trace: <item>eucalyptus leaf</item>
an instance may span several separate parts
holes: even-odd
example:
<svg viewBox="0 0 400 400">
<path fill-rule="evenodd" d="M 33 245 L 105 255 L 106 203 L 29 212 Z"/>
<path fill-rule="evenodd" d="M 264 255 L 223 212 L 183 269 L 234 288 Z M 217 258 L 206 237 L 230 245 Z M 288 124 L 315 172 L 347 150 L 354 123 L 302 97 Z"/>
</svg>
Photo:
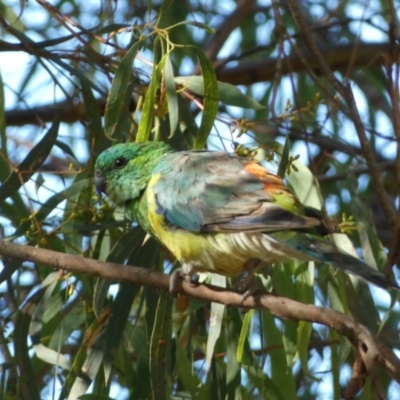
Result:
<svg viewBox="0 0 400 400">
<path fill-rule="evenodd" d="M 190 46 L 190 48 L 194 50 L 199 60 L 203 76 L 203 93 L 204 99 L 203 103 L 204 109 L 201 124 L 196 136 L 194 147 L 196 149 L 200 149 L 204 148 L 213 125 L 217 114 L 219 93 L 217 81 L 214 69 L 210 61 L 203 53 L 200 49 L 195 46 Z"/>
<path fill-rule="evenodd" d="M 218 86 L 219 99 L 223 104 L 234 106 L 246 109 L 252 109 L 256 110 L 266 108 L 255 100 L 248 96 L 243 94 L 237 87 L 231 84 L 224 82 L 217 81 Z M 174 78 L 176 84 L 180 85 L 194 93 L 200 96 L 204 96 L 204 78 L 201 76 L 179 76 Z"/>
<path fill-rule="evenodd" d="M 105 134 L 111 141 L 116 132 L 121 115 L 124 109 L 124 105 L 126 104 L 126 99 L 130 96 L 129 89 L 131 88 L 132 80 L 132 64 L 138 52 L 144 44 L 144 37 L 133 44 L 129 49 L 121 61 L 116 71 L 107 100 L 105 112 Z"/>
<path fill-rule="evenodd" d="M 207 365 L 207 369 L 209 369 L 211 364 L 211 360 L 213 356 L 216 343 L 221 333 L 223 317 L 225 309 L 225 305 L 217 303 L 211 302 L 211 309 L 210 324 L 207 342 L 207 350 L 206 355 Z M 222 287 L 226 287 L 226 278 L 218 274 L 211 274 L 211 284 Z"/>
<path fill-rule="evenodd" d="M 172 64 L 169 56 L 165 61 L 164 72 L 165 80 L 165 84 L 167 96 L 169 115 L 170 129 L 170 133 L 169 138 L 172 137 L 177 127 L 179 119 L 179 112 L 177 95 L 174 81 L 174 77 Z"/>
<path fill-rule="evenodd" d="M 309 207 L 313 208 L 317 210 L 321 210 L 323 206 L 322 198 L 318 182 L 316 178 L 312 173 L 307 166 L 305 166 L 300 160 L 296 160 L 292 162 L 295 168 L 296 169 L 291 171 L 290 175 L 287 175 L 287 178 L 297 197 L 301 203 Z"/>
</svg>

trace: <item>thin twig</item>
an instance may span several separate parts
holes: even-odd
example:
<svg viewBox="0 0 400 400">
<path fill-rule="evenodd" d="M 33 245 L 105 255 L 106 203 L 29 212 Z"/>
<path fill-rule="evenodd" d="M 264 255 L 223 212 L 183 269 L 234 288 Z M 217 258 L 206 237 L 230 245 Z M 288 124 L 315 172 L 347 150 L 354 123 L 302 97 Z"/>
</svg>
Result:
<svg viewBox="0 0 400 400">
<path fill-rule="evenodd" d="M 297 0 L 289 0 L 287 1 L 293 17 L 296 23 L 303 34 L 304 41 L 308 48 L 318 67 L 324 76 L 332 85 L 342 98 L 347 106 L 350 115 L 359 139 L 363 154 L 370 169 L 371 178 L 390 228 L 393 230 L 395 226 L 396 215 L 387 195 L 384 187 L 383 180 L 378 168 L 362 122 L 357 108 L 353 93 L 349 84 L 340 82 L 326 62 L 318 48 L 310 32 L 307 24 L 301 13 L 299 5 Z"/>
<path fill-rule="evenodd" d="M 346 169 L 346 171 L 342 172 L 332 175 L 323 175 L 317 176 L 318 181 L 320 184 L 324 184 L 333 182 L 345 179 L 349 176 L 349 173 L 354 174 L 352 175 L 358 176 L 365 173 L 369 174 L 371 169 L 367 166 L 365 167 L 351 167 Z M 378 171 L 382 171 L 393 170 L 395 169 L 395 161 L 385 161 L 377 164 Z"/>
<path fill-rule="evenodd" d="M 396 43 L 400 42 L 400 30 L 397 18 L 397 14 L 393 0 L 388 0 L 390 24 L 389 22 L 389 41 L 391 50 L 385 60 L 386 71 L 388 82 L 388 92 L 393 111 L 392 117 L 394 133 L 397 139 L 400 140 L 400 115 L 399 92 L 400 68 L 399 63 L 400 53 L 396 47 Z M 400 207 L 398 207 L 396 223 L 393 240 L 391 245 L 389 261 L 387 267 L 389 270 L 395 263 L 400 264 L 400 249 L 398 244 L 400 239 Z M 396 175 L 399 194 L 400 194 L 400 145 L 398 141 L 397 148 L 396 167 Z"/>
<path fill-rule="evenodd" d="M 252 11 L 252 7 L 256 4 L 255 0 L 238 0 L 235 10 L 228 16 L 224 19 L 216 30 L 216 32 L 211 38 L 209 43 L 206 47 L 204 52 L 211 61 L 214 61 L 219 52 L 234 29 L 236 29 L 247 15 Z"/>
<path fill-rule="evenodd" d="M 243 62 L 234 67 L 217 68 L 217 74 L 218 80 L 231 83 L 235 85 L 248 85 L 259 82 L 271 81 L 274 76 L 277 63 L 277 59 L 273 57 L 269 57 Z M 386 53 L 389 49 L 389 43 L 359 43 L 358 50 L 352 66 L 357 67 L 369 65 L 370 67 L 383 64 L 379 54 Z M 352 44 L 337 44 L 329 47 L 321 47 L 319 50 L 326 62 L 332 70 L 345 70 L 350 56 L 354 50 Z M 301 57 L 297 54 L 293 54 L 284 58 L 281 73 L 284 75 L 291 73 L 300 72 L 304 71 L 305 67 Z M 311 55 L 305 52 L 303 56 L 308 66 L 317 73 L 322 74 L 318 64 Z M 398 44 L 397 49 L 400 47 Z"/>
</svg>

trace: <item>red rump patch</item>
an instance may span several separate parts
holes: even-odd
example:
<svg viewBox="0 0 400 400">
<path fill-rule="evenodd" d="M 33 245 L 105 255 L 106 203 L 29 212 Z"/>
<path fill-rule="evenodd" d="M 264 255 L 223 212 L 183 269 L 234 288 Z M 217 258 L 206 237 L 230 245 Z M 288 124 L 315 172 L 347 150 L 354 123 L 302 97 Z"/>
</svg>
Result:
<svg viewBox="0 0 400 400">
<path fill-rule="evenodd" d="M 271 192 L 284 192 L 291 193 L 289 189 L 286 186 L 281 178 L 277 176 L 272 174 L 265 168 L 262 165 L 255 161 L 246 161 L 244 165 L 247 172 L 257 177 L 260 181 L 264 182 L 264 190 Z"/>
</svg>

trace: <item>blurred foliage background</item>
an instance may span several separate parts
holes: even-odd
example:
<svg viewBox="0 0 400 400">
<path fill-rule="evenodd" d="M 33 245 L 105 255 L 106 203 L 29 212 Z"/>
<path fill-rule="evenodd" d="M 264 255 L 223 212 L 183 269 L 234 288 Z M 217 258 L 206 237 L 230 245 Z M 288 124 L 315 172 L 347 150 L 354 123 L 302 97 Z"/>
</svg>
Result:
<svg viewBox="0 0 400 400">
<path fill-rule="evenodd" d="M 145 233 L 125 220 L 123 210 L 113 210 L 93 193 L 93 163 L 102 150 L 117 142 L 137 140 L 166 140 L 176 149 L 198 148 L 223 149 L 278 164 L 284 143 L 290 144 L 291 156 L 300 158 L 288 177 L 300 199 L 312 205 L 322 202 L 328 214 L 339 221 L 354 218 L 357 228 L 348 233 L 360 256 L 382 270 L 399 260 L 397 249 L 400 229 L 396 223 L 400 176 L 397 144 L 400 137 L 399 91 L 399 0 L 297 1 L 307 26 L 298 27 L 292 16 L 291 1 L 267 0 L 106 1 L 0 1 L 0 182 L 1 236 L 21 243 L 92 258 L 170 271 L 173 259 L 151 239 L 142 245 Z M 5 399 L 102 399 L 224 398 L 285 399 L 339 399 L 342 394 L 364 399 L 383 398 L 368 378 L 349 390 L 349 380 L 357 358 L 348 341 L 322 325 L 276 319 L 268 311 L 248 312 L 180 297 L 178 301 L 152 288 L 57 272 L 40 265 L 3 258 L 0 292 L 1 397 Z M 260 277 L 260 286 L 299 301 L 330 307 L 353 316 L 398 352 L 399 346 L 399 308 L 390 294 L 327 268 L 293 263 L 277 266 Z M 399 397 L 400 385 L 384 371 L 376 371 L 384 394 L 393 399 Z M 325 71 L 307 45 L 307 37 L 311 38 L 332 76 Z M 335 80 L 355 98 L 355 110 L 339 95 Z M 315 181 L 309 171 L 316 177 L 317 191 L 305 192 Z"/>
</svg>

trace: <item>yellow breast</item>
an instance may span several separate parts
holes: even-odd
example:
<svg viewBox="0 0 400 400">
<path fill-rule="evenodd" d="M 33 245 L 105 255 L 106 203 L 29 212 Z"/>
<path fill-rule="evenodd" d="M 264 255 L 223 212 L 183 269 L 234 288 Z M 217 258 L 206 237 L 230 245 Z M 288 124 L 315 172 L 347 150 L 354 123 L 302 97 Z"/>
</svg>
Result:
<svg viewBox="0 0 400 400">
<path fill-rule="evenodd" d="M 205 246 L 207 245 L 206 240 L 201 234 L 194 233 L 177 228 L 172 228 L 168 226 L 164 216 L 157 213 L 158 205 L 152 188 L 159 179 L 160 175 L 154 175 L 149 183 L 147 191 L 148 217 L 155 236 L 174 254 L 176 258 L 182 262 L 188 259 L 195 259 Z"/>
<path fill-rule="evenodd" d="M 193 273 L 206 271 L 218 273 L 227 276 L 235 276 L 244 272 L 244 267 L 247 260 L 257 258 L 272 263 L 280 261 L 287 261 L 294 258 L 301 258 L 297 252 L 289 249 L 272 235 L 267 235 L 260 233 L 223 233 L 219 232 L 201 233 L 187 231 L 176 227 L 169 227 L 163 215 L 156 212 L 159 208 L 152 187 L 158 180 L 160 176 L 154 175 L 150 181 L 146 192 L 148 207 L 148 217 L 152 230 L 153 235 L 168 248 L 183 265 L 184 269 L 189 270 Z"/>
</svg>

